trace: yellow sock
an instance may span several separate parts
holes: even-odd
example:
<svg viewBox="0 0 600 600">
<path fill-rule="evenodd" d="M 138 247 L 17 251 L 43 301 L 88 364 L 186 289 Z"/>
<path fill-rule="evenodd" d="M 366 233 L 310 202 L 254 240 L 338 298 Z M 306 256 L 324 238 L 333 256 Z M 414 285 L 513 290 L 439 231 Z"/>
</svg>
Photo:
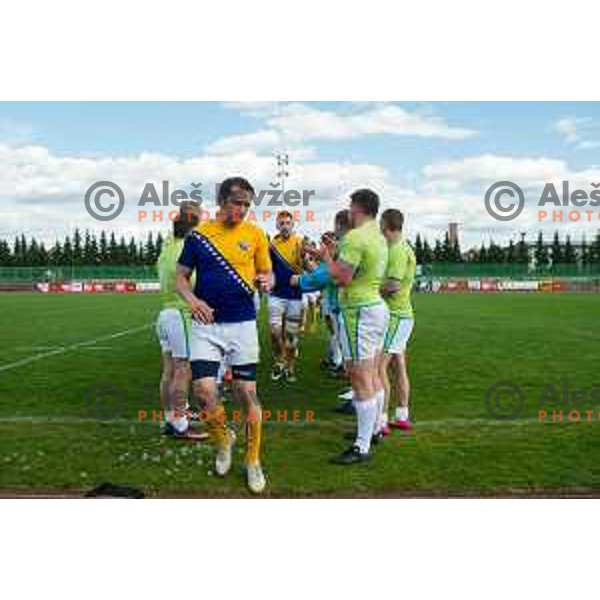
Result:
<svg viewBox="0 0 600 600">
<path fill-rule="evenodd" d="M 222 405 L 217 405 L 210 413 L 210 417 L 207 422 L 207 427 L 212 443 L 217 446 L 225 446 L 229 441 L 226 425 L 226 413 Z"/>
<path fill-rule="evenodd" d="M 246 418 L 246 425 L 245 429 L 246 437 L 246 450 L 245 461 L 247 465 L 254 465 L 260 462 L 260 452 L 262 428 L 262 412 L 260 407 L 253 407 L 251 411 Z"/>
</svg>

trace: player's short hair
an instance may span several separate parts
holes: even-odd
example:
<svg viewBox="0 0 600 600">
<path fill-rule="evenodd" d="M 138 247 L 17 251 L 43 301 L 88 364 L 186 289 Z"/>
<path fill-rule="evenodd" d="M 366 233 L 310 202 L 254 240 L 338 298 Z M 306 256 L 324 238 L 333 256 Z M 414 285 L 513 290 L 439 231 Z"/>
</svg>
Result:
<svg viewBox="0 0 600 600">
<path fill-rule="evenodd" d="M 351 227 L 350 212 L 348 209 L 344 209 L 337 212 L 334 218 L 335 224 L 337 229 L 342 229 L 340 230 L 348 231 Z"/>
<path fill-rule="evenodd" d="M 402 231 L 404 222 L 404 216 L 402 212 L 396 209 L 387 209 L 382 213 L 381 217 L 381 221 L 384 228 L 393 231 Z"/>
<path fill-rule="evenodd" d="M 360 189 L 355 191 L 350 195 L 351 203 L 359 206 L 364 214 L 374 217 L 376 217 L 379 209 L 380 200 L 378 195 L 374 191 L 364 188 L 366 189 Z"/>
<path fill-rule="evenodd" d="M 253 198 L 255 194 L 255 191 L 253 187 L 249 182 L 249 181 L 242 177 L 237 176 L 235 177 L 227 178 L 220 184 L 218 194 L 218 203 L 221 204 L 230 196 L 232 188 L 236 186 L 249 193 Z"/>
<path fill-rule="evenodd" d="M 284 218 L 289 218 L 293 220 L 293 216 L 292 213 L 286 210 L 282 210 L 284 211 L 279 212 L 276 217 L 276 221 L 278 221 Z"/>
<path fill-rule="evenodd" d="M 200 204 L 197 202 L 192 200 L 189 200 L 181 202 L 178 219 L 173 221 L 173 234 L 175 238 L 183 239 L 190 230 L 197 226 L 200 220 L 199 212 Z"/>
</svg>

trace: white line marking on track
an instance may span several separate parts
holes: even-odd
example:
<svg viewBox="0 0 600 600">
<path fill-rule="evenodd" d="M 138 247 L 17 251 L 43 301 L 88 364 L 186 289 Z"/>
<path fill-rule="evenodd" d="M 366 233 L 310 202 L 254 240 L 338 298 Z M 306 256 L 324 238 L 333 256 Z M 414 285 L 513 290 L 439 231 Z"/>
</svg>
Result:
<svg viewBox="0 0 600 600">
<path fill-rule="evenodd" d="M 46 358 L 82 348 L 93 346 L 99 342 L 102 342 L 133 334 L 150 328 L 153 324 L 148 324 L 143 326 L 132 328 L 90 340 L 80 342 L 66 346 L 57 347 L 56 349 L 38 354 L 6 364 L 0 365 L 0 372 L 8 371 L 37 361 Z"/>
</svg>

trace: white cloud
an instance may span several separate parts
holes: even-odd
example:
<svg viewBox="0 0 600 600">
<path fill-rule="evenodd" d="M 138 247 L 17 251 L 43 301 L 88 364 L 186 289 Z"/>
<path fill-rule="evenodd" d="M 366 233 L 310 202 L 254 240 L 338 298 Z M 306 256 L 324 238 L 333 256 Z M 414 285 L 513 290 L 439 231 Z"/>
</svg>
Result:
<svg viewBox="0 0 600 600">
<path fill-rule="evenodd" d="M 221 104 L 226 108 L 248 114 L 257 117 L 265 116 L 276 110 L 279 103 L 276 101 L 228 101 Z"/>
<path fill-rule="evenodd" d="M 249 151 L 254 152 L 267 151 L 282 147 L 283 138 L 281 133 L 275 130 L 260 130 L 252 133 L 237 135 L 226 136 L 209 145 L 205 150 L 210 154 L 225 154 Z"/>
<path fill-rule="evenodd" d="M 525 231 L 531 239 L 541 230 L 550 236 L 557 228 L 564 236 L 567 232 L 577 239 L 587 232 L 589 238 L 600 228 L 600 221 L 596 213 L 592 222 L 553 222 L 549 219 L 538 223 L 538 203 L 546 183 L 553 183 L 560 197 L 562 193 L 562 181 L 569 181 L 569 192 L 580 189 L 590 193 L 593 189 L 590 184 L 600 182 L 600 167 L 593 166 L 582 170 L 571 169 L 565 161 L 543 157 L 517 157 L 486 154 L 453 161 L 446 161 L 427 165 L 423 170 L 424 178 L 417 190 L 417 198 L 423 199 L 426 210 L 435 209 L 435 218 L 420 216 L 420 223 L 427 227 L 433 227 L 441 221 L 458 221 L 461 225 L 468 244 L 480 244 L 482 238 L 505 242 L 512 237 L 516 240 L 517 232 Z M 514 221 L 502 222 L 493 220 L 484 208 L 484 197 L 489 186 L 498 181 L 512 181 L 523 189 L 526 201 L 523 213 Z M 597 208 L 586 206 L 578 210 L 592 210 L 597 213 Z M 575 208 L 571 207 L 561 207 L 566 212 Z M 419 215 L 418 211 L 413 208 L 414 214 Z"/>
<path fill-rule="evenodd" d="M 544 182 L 570 180 L 572 188 L 590 189 L 590 182 L 600 182 L 600 168 L 592 166 L 580 171 L 571 170 L 564 161 L 542 157 L 516 157 L 487 154 L 427 165 L 412 183 L 413 189 L 407 189 L 385 168 L 376 164 L 295 159 L 286 189 L 315 190 L 308 209 L 314 211 L 315 223 L 300 223 L 301 231 L 315 236 L 331 227 L 334 213 L 347 205 L 349 192 L 359 187 L 371 187 L 381 195 L 383 208 L 398 207 L 405 213 L 407 234 L 413 238 L 418 232 L 431 238 L 442 236 L 450 220 L 461 222 L 463 246 L 480 245 L 482 238 L 505 242 L 519 231 L 528 231 L 531 238 L 541 229 L 551 234 L 558 226 L 551 223 L 538 224 L 536 220 L 538 199 Z M 137 222 L 138 201 L 145 182 L 153 182 L 160 194 L 162 180 L 170 181 L 170 190 L 178 188 L 190 191 L 190 183 L 202 181 L 205 201 L 210 208 L 214 207 L 213 184 L 232 174 L 240 174 L 250 179 L 257 189 L 267 189 L 276 176 L 273 156 L 249 151 L 218 155 L 210 154 L 187 158 L 158 154 L 150 154 L 85 157 L 56 154 L 42 146 L 9 147 L 0 145 L 0 205 L 2 209 L 0 237 L 14 234 L 25 230 L 48 241 L 66 233 L 74 226 L 96 230 L 104 227 L 126 237 L 168 228 L 168 223 Z M 526 190 L 528 205 L 517 221 L 505 223 L 494 221 L 485 210 L 483 198 L 489 184 L 500 180 L 513 180 Z M 83 196 L 90 185 L 99 180 L 113 181 L 122 187 L 127 200 L 124 212 L 118 219 L 105 224 L 93 220 L 84 209 Z M 579 238 L 584 230 L 592 237 L 600 223 L 561 224 L 560 230 Z M 258 222 L 270 231 L 274 230 L 272 219 L 262 223 Z"/>
<path fill-rule="evenodd" d="M 203 182 L 203 196 L 207 207 L 214 208 L 214 185 L 228 176 L 239 175 L 247 177 L 258 189 L 270 189 L 269 184 L 275 181 L 275 166 L 272 156 L 247 152 L 219 155 L 206 155 L 184 159 L 168 155 L 143 153 L 138 155 L 84 157 L 56 154 L 42 146 L 22 146 L 17 148 L 0 145 L 0 204 L 2 208 L 2 219 L 0 223 L 0 236 L 12 235 L 26 228 L 30 233 L 42 232 L 46 239 L 66 233 L 72 226 L 94 229 L 105 227 L 110 230 L 136 234 L 144 230 L 161 228 L 161 223 L 137 222 L 138 201 L 147 181 L 155 184 L 158 194 L 162 195 L 162 180 L 169 181 L 171 193 L 175 188 L 191 191 L 190 183 Z M 382 193 L 391 186 L 389 173 L 381 166 L 364 163 L 302 162 L 297 154 L 292 175 L 287 183 L 287 189 L 316 190 L 307 209 L 315 212 L 315 222 L 302 226 L 307 231 L 315 233 L 330 228 L 333 213 L 346 205 L 348 193 L 360 186 L 372 186 Z M 96 181 L 113 181 L 121 187 L 126 199 L 125 211 L 117 219 L 104 224 L 93 220 L 85 211 L 83 200 L 86 190 Z M 267 229 L 272 229 L 272 221 L 266 221 Z M 23 220 L 25 213 L 28 217 L 26 227 Z"/>
<path fill-rule="evenodd" d="M 579 142 L 578 147 L 580 149 L 592 149 L 600 147 L 600 140 L 596 141 L 590 140 L 583 140 Z"/>
<path fill-rule="evenodd" d="M 558 120 L 554 125 L 554 130 L 558 133 L 562 135 L 566 141 L 572 143 L 577 141 L 578 137 L 577 133 L 578 123 L 581 123 L 581 119 L 579 119 L 572 117 L 566 117 Z"/>
<path fill-rule="evenodd" d="M 429 185 L 436 189 L 457 189 L 472 184 L 485 184 L 489 185 L 497 181 L 507 180 L 516 182 L 523 187 L 522 183 L 530 186 L 542 184 L 548 181 L 554 181 L 561 180 L 569 175 L 565 161 L 543 157 L 514 157 L 488 154 L 453 161 L 449 161 L 430 164 L 424 167 L 423 173 L 429 181 Z"/>
<path fill-rule="evenodd" d="M 553 124 L 553 130 L 561 135 L 566 143 L 571 145 L 578 149 L 590 149 L 600 147 L 600 127 L 593 119 L 580 117 L 568 116 L 560 119 Z"/>
<path fill-rule="evenodd" d="M 266 125 L 264 129 L 251 133 L 224 137 L 210 145 L 206 150 L 210 153 L 234 152 L 251 149 L 255 151 L 294 148 L 316 140 L 339 141 L 354 139 L 369 135 L 385 135 L 408 136 L 454 140 L 465 139 L 476 134 L 475 130 L 459 127 L 453 127 L 440 117 L 427 113 L 412 112 L 393 104 L 376 104 L 358 105 L 361 110 L 348 113 L 343 113 L 318 108 L 301 103 L 275 104 L 271 103 L 258 109 L 251 103 L 235 103 L 239 110 L 262 117 Z"/>
</svg>

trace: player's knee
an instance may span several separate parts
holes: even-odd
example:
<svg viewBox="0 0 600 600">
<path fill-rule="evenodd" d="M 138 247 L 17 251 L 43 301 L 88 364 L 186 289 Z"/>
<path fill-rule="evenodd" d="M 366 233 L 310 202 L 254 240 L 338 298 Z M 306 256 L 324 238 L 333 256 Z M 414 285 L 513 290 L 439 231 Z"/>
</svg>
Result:
<svg viewBox="0 0 600 600">
<path fill-rule="evenodd" d="M 216 402 L 216 393 L 213 385 L 201 380 L 194 381 L 192 386 L 193 396 L 193 401 L 203 407 L 212 407 Z"/>
<path fill-rule="evenodd" d="M 286 324 L 286 339 L 290 344 L 297 345 L 298 343 L 300 332 L 301 327 L 300 326 L 300 321 L 293 320 L 289 320 Z"/>
<path fill-rule="evenodd" d="M 189 379 L 191 376 L 191 371 L 190 366 L 187 360 L 176 360 L 173 369 L 173 377 L 178 380 Z"/>
<path fill-rule="evenodd" d="M 290 348 L 295 349 L 296 349 L 299 344 L 299 333 L 289 332 L 290 331 L 286 332 L 286 343 Z"/>
<path fill-rule="evenodd" d="M 363 369 L 357 368 L 352 368 L 350 374 L 350 378 L 352 386 L 356 391 L 360 392 L 361 395 L 365 395 L 372 388 L 373 384 L 373 379 L 372 374 Z"/>
<path fill-rule="evenodd" d="M 242 382 L 239 382 L 234 385 L 234 393 L 240 403 L 248 413 L 257 408 L 260 409 L 260 402 L 255 387 L 253 386 L 244 385 Z"/>
</svg>

